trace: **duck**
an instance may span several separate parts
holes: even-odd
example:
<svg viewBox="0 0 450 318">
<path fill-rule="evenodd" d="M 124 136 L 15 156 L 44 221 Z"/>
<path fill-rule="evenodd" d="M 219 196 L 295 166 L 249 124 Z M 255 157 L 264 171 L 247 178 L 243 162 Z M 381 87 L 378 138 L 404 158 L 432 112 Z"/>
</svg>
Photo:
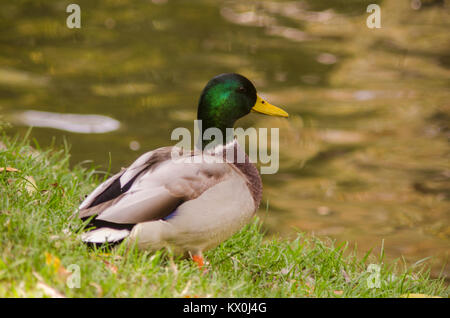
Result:
<svg viewBox="0 0 450 318">
<path fill-rule="evenodd" d="M 262 182 L 259 172 L 235 138 L 227 138 L 210 149 L 205 141 L 200 142 L 196 148 L 186 154 L 175 146 L 162 147 L 143 154 L 129 166 L 109 178 L 87 195 L 77 210 L 78 218 L 85 222 L 87 231 L 81 234 L 81 239 L 84 243 L 99 245 L 113 245 L 126 241 L 130 244 L 136 244 L 139 249 L 153 251 L 168 248 L 174 253 L 189 257 L 201 268 L 205 264 L 203 253 L 226 240 L 252 220 L 260 204 L 262 196 Z M 289 117 L 288 112 L 269 103 L 259 96 L 253 83 L 243 75 L 232 73 L 216 75 L 207 83 L 200 96 L 197 112 L 197 120 L 202 122 L 202 132 L 210 128 L 218 129 L 225 137 L 227 128 L 233 128 L 237 120 L 253 112 L 272 116 Z M 235 156 L 227 156 L 230 152 Z"/>
</svg>

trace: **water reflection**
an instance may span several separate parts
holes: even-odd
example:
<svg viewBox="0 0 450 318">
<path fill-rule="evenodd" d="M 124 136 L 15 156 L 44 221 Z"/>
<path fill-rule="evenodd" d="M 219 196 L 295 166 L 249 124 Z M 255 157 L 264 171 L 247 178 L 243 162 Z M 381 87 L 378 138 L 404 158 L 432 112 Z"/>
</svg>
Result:
<svg viewBox="0 0 450 318">
<path fill-rule="evenodd" d="M 40 111 L 29 110 L 13 115 L 13 123 L 34 127 L 40 127 L 53 128 L 65 131 L 77 133 L 91 134 L 106 133 L 119 129 L 120 125 L 120 122 L 107 116 L 99 115 L 90 115 L 74 114 L 56 113 Z"/>
</svg>

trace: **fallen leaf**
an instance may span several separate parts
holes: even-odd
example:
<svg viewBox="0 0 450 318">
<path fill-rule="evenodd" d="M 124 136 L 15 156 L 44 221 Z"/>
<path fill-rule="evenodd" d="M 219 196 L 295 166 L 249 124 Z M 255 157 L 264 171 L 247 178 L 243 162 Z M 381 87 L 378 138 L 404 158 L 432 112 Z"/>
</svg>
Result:
<svg viewBox="0 0 450 318">
<path fill-rule="evenodd" d="M 18 172 L 21 170 L 11 167 L 0 167 L 0 172 L 4 171 L 11 172 Z"/>
<path fill-rule="evenodd" d="M 55 270 L 59 267 L 61 263 L 60 259 L 56 256 L 54 256 L 51 254 L 47 252 L 45 252 L 45 264 L 52 266 Z"/>
<path fill-rule="evenodd" d="M 60 265 L 60 260 L 58 257 L 54 256 L 51 254 L 47 252 L 45 252 L 45 254 L 46 264 L 52 267 L 56 272 Z"/>
<path fill-rule="evenodd" d="M 65 298 L 65 296 L 59 292 L 59 291 L 52 287 L 44 283 L 44 279 L 38 273 L 33 271 L 33 275 L 35 276 L 38 281 L 37 285 L 36 286 L 37 288 L 42 290 L 46 295 L 51 297 L 54 298 Z"/>
<path fill-rule="evenodd" d="M 100 285 L 94 282 L 90 282 L 89 285 L 93 286 L 96 289 L 97 293 L 97 297 L 102 297 L 103 295 L 103 291 Z"/>
<path fill-rule="evenodd" d="M 59 276 L 60 278 L 65 279 L 72 273 L 68 271 L 67 271 L 63 265 L 61 265 L 61 262 L 59 258 L 47 252 L 45 252 L 46 264 L 52 268 L 53 272 Z"/>
<path fill-rule="evenodd" d="M 28 193 L 31 194 L 36 191 L 37 187 L 36 183 L 33 177 L 31 176 L 26 176 L 25 179 L 26 181 L 25 188 Z"/>
<path fill-rule="evenodd" d="M 102 260 L 103 262 L 113 274 L 117 274 L 118 270 L 117 266 L 116 266 L 113 264 L 105 260 Z"/>
<path fill-rule="evenodd" d="M 52 298 L 65 298 L 65 296 L 57 290 L 54 288 L 42 282 L 37 282 L 39 283 L 35 286 L 38 288 L 42 290 L 46 295 L 51 297 Z"/>
</svg>

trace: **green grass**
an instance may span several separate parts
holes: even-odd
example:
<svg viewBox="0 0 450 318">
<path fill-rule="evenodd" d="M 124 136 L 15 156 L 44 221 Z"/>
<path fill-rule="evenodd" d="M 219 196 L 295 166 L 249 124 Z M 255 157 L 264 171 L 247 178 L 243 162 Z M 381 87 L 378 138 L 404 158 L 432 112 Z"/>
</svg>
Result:
<svg viewBox="0 0 450 318">
<path fill-rule="evenodd" d="M 119 245 L 116 249 L 98 250 L 87 247 L 77 239 L 82 222 L 71 216 L 82 198 L 101 181 L 97 171 L 80 165 L 69 169 L 69 150 L 42 150 L 36 143 L 31 147 L 28 138 L 9 138 L 4 135 L 0 140 L 0 168 L 13 167 L 20 171 L 0 171 L 0 297 L 37 297 L 59 295 L 69 297 L 318 297 L 397 297 L 410 293 L 416 293 L 448 297 L 449 291 L 442 280 L 430 279 L 428 270 L 419 266 L 406 268 L 398 262 L 390 264 L 383 263 L 383 253 L 359 258 L 344 245 L 337 246 L 330 240 L 325 241 L 300 233 L 296 240 L 266 239 L 261 230 L 261 221 L 257 219 L 231 238 L 206 254 L 208 271 L 202 274 L 191 260 L 175 258 L 168 250 L 150 253 Z M 69 288 L 66 283 L 70 275 L 71 263 L 80 267 L 80 288 Z M 380 288 L 370 288 L 367 281 L 377 273 L 370 273 L 369 264 L 376 264 L 379 269 Z"/>
</svg>

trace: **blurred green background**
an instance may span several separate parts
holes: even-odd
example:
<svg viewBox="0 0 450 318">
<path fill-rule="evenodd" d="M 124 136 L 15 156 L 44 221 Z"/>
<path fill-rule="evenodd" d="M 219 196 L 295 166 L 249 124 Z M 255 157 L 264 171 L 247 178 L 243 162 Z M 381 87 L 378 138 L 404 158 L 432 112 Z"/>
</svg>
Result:
<svg viewBox="0 0 450 318">
<path fill-rule="evenodd" d="M 286 109 L 292 116 L 287 120 L 252 114 L 238 122 L 240 127 L 280 127 L 280 170 L 276 175 L 263 175 L 264 195 L 260 211 L 269 234 L 289 237 L 297 230 L 351 242 L 362 254 L 372 248 L 378 251 L 383 239 L 386 254 L 391 258 L 404 257 L 410 263 L 431 256 L 426 262 L 431 265 L 433 276 L 449 274 L 448 253 L 450 245 L 449 207 L 450 171 L 449 159 L 450 9 L 449 1 L 415 0 L 366 1 L 352 0 L 331 1 L 309 0 L 299 1 L 129 0 L 75 1 L 81 8 L 81 29 L 66 28 L 66 7 L 71 1 L 1 1 L 0 13 L 0 109 L 2 117 L 13 124 L 6 132 L 24 134 L 30 122 L 24 120 L 24 111 L 34 110 L 57 113 L 96 114 L 108 116 L 121 122 L 118 130 L 94 134 L 82 134 L 60 129 L 34 127 L 31 134 L 41 146 L 60 145 L 65 138 L 71 145 L 72 165 L 89 159 L 106 171 L 110 158 L 113 172 L 129 164 L 139 155 L 154 148 L 171 144 L 170 133 L 176 127 L 192 128 L 200 92 L 210 78 L 223 72 L 238 72 L 251 79 L 262 96 L 272 103 Z M 366 6 L 377 2 L 381 7 L 381 29 L 368 29 Z"/>
</svg>

